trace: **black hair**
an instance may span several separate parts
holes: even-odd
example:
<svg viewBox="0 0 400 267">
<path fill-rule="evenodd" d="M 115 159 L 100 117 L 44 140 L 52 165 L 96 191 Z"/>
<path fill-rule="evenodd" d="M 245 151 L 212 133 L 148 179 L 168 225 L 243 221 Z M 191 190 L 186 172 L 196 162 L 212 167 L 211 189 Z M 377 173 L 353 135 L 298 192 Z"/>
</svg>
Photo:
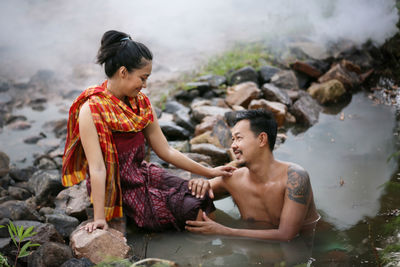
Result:
<svg viewBox="0 0 400 267">
<path fill-rule="evenodd" d="M 149 61 L 152 61 L 153 56 L 150 50 L 143 44 L 132 40 L 128 34 L 113 30 L 111 30 L 104 33 L 101 41 L 101 45 L 98 52 L 97 57 L 97 63 L 101 65 L 104 64 L 105 72 L 107 77 L 111 78 L 120 67 L 123 66 L 127 68 L 128 72 L 130 72 L 134 69 L 140 69 L 147 63 L 142 60 L 143 58 Z"/>
<path fill-rule="evenodd" d="M 248 120 L 250 123 L 250 129 L 257 137 L 260 133 L 264 132 L 267 134 L 268 138 L 269 147 L 272 152 L 276 141 L 277 131 L 277 123 L 273 114 L 271 111 L 263 109 L 257 109 L 255 110 L 244 110 L 233 112 L 226 116 L 228 123 L 231 127 L 237 123 L 242 120 Z"/>
</svg>

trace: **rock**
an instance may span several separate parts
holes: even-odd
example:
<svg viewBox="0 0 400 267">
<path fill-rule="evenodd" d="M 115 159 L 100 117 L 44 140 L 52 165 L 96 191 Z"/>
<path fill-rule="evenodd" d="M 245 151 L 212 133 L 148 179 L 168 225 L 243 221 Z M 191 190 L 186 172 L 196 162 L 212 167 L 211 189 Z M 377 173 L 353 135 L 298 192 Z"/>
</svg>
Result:
<svg viewBox="0 0 400 267">
<path fill-rule="evenodd" d="M 341 82 L 345 87 L 348 90 L 352 89 L 354 86 L 360 84 L 360 80 L 357 74 L 353 72 L 349 71 L 341 66 L 340 64 L 337 64 L 334 66 L 326 73 L 318 79 L 318 82 L 322 83 L 335 79 Z"/>
<path fill-rule="evenodd" d="M 28 267 L 47 267 L 60 266 L 66 261 L 74 257 L 71 248 L 64 244 L 53 242 L 47 242 L 36 249 L 32 254 L 28 256 Z"/>
<path fill-rule="evenodd" d="M 194 144 L 209 143 L 213 144 L 213 143 L 211 135 L 211 131 L 207 131 L 201 134 L 196 136 L 190 140 L 190 144 L 192 145 Z"/>
<path fill-rule="evenodd" d="M 41 223 L 40 225 L 36 226 L 34 230 L 37 234 L 32 237 L 31 240 L 32 243 L 44 244 L 48 242 L 50 242 L 65 243 L 63 238 L 60 234 L 56 229 L 54 225 L 49 223 Z"/>
<path fill-rule="evenodd" d="M 324 60 L 328 58 L 330 56 L 326 48 L 320 44 L 308 42 L 296 42 L 294 43 L 289 44 L 289 48 L 295 53 L 299 54 L 299 56 L 303 55 L 304 58 L 304 56 L 308 58 L 319 60 Z"/>
<path fill-rule="evenodd" d="M 9 93 L 5 92 L 0 92 L 0 106 L 1 106 L 11 103 L 13 100 L 12 96 Z"/>
<path fill-rule="evenodd" d="M 184 90 L 187 91 L 196 90 L 198 91 L 200 95 L 202 95 L 208 91 L 211 90 L 211 87 L 209 83 L 207 82 L 189 82 L 184 85 Z"/>
<path fill-rule="evenodd" d="M 204 154 L 210 156 L 212 159 L 214 164 L 218 165 L 222 165 L 229 161 L 229 158 L 226 150 L 221 148 L 216 147 L 215 145 L 209 144 L 193 144 L 191 148 L 191 152 L 195 153 Z"/>
<path fill-rule="evenodd" d="M 212 106 L 201 106 L 194 108 L 192 111 L 192 117 L 197 121 L 201 121 L 204 117 L 209 116 L 219 116 L 223 117 L 225 114 L 226 113 L 231 111 L 231 110 L 227 108 L 223 108 Z"/>
<path fill-rule="evenodd" d="M 37 204 L 53 203 L 53 199 L 60 191 L 64 189 L 61 183 L 60 174 L 59 170 L 40 170 L 35 172 L 32 176 L 29 181 L 29 187 L 31 192 L 34 192 L 35 196 L 35 200 Z"/>
<path fill-rule="evenodd" d="M 24 139 L 23 142 L 27 144 L 35 144 L 40 140 L 46 137 L 42 135 L 38 135 L 36 136 L 32 136 Z"/>
<path fill-rule="evenodd" d="M 36 210 L 32 210 L 27 204 L 26 202 L 18 200 L 10 200 L 0 204 L 0 218 L 8 218 L 12 220 L 12 221 L 21 220 L 33 220 L 40 221 L 41 219 L 39 214 Z"/>
<path fill-rule="evenodd" d="M 275 67 L 269 66 L 261 66 L 258 72 L 259 78 L 261 84 L 268 83 L 270 82 L 274 74 L 278 73 L 281 69 Z"/>
<path fill-rule="evenodd" d="M 39 169 L 42 170 L 53 170 L 58 168 L 57 164 L 53 159 L 46 155 L 42 156 L 41 156 L 35 159 L 33 165 Z"/>
<path fill-rule="evenodd" d="M 270 110 L 274 115 L 276 121 L 278 125 L 278 127 L 280 127 L 284 125 L 287 111 L 287 106 L 283 104 L 278 102 L 274 102 L 263 99 L 259 99 L 261 100 L 254 100 L 250 103 L 249 108 L 250 109 L 257 109 L 261 108 L 263 109 Z"/>
<path fill-rule="evenodd" d="M 190 109 L 193 110 L 197 108 L 197 107 L 204 106 L 216 106 L 214 105 L 213 105 L 211 100 L 201 99 L 203 98 L 198 98 L 194 100 L 190 105 Z"/>
<path fill-rule="evenodd" d="M 346 69 L 351 72 L 353 72 L 357 74 L 361 74 L 362 72 L 361 67 L 348 60 L 344 59 L 342 61 L 341 59 L 340 65 Z"/>
<path fill-rule="evenodd" d="M 106 231 L 101 229 L 97 229 L 90 233 L 83 229 L 81 230 L 78 229 L 71 234 L 70 239 L 70 244 L 77 258 L 81 258 L 84 257 L 90 259 L 90 261 L 96 264 L 100 262 L 108 257 L 119 258 L 127 258 L 131 250 L 126 241 L 122 233 L 114 229 L 110 228 L 110 229 Z"/>
<path fill-rule="evenodd" d="M 206 163 L 208 165 L 212 165 L 212 160 L 210 156 L 202 154 L 196 153 L 184 153 L 186 156 L 195 161 L 199 163 Z"/>
<path fill-rule="evenodd" d="M 258 98 L 261 92 L 256 83 L 252 82 L 244 82 L 227 89 L 227 93 L 226 102 L 231 106 L 237 105 L 242 106 L 247 109 L 248 104 L 254 99 Z"/>
<path fill-rule="evenodd" d="M 4 176 L 9 173 L 10 169 L 9 166 L 10 160 L 7 154 L 1 151 L 0 152 L 0 177 Z"/>
<path fill-rule="evenodd" d="M 0 77 L 0 91 L 1 93 L 4 92 L 8 91 L 10 88 L 10 82 L 6 79 L 2 77 Z"/>
<path fill-rule="evenodd" d="M 213 130 L 212 129 L 218 119 L 222 117 L 212 116 L 207 116 L 202 119 L 201 123 L 196 125 L 195 132 L 195 136 L 197 136 L 207 131 Z"/>
<path fill-rule="evenodd" d="M 14 167 L 10 169 L 9 174 L 11 178 L 17 182 L 21 182 L 28 181 L 29 179 L 37 169 L 35 167 L 31 166 L 29 167 L 23 168 L 21 169 Z"/>
<path fill-rule="evenodd" d="M 225 77 L 223 76 L 215 75 L 209 74 L 211 75 L 205 75 L 197 78 L 197 81 L 202 82 L 208 82 L 209 84 L 212 88 L 217 88 L 224 84 L 226 84 L 227 81 Z"/>
<path fill-rule="evenodd" d="M 351 47 L 345 50 L 340 51 L 337 55 L 338 60 L 339 59 L 345 59 L 361 67 L 362 68 L 367 69 L 371 68 L 374 64 L 374 59 L 371 55 L 367 50 L 368 49 L 359 49 L 358 47 L 352 46 Z"/>
<path fill-rule="evenodd" d="M 72 258 L 62 264 L 60 267 L 90 267 L 95 265 L 88 259 L 86 258 L 75 259 L 77 258 Z"/>
<path fill-rule="evenodd" d="M 189 114 L 189 109 L 185 110 L 181 110 L 177 112 L 173 115 L 173 120 L 178 126 L 182 127 L 187 130 L 191 133 L 193 133 L 195 128 L 194 123 L 193 123 Z"/>
<path fill-rule="evenodd" d="M 222 119 L 219 119 L 214 126 L 211 133 L 211 137 L 212 137 L 217 141 L 213 143 L 218 147 L 223 148 L 230 148 L 230 147 L 232 143 L 232 137 L 230 129 L 226 122 Z"/>
<path fill-rule="evenodd" d="M 189 112 L 189 108 L 176 101 L 172 100 L 170 100 L 165 103 L 165 107 L 163 111 L 169 113 L 174 114 L 178 112 L 183 112 L 181 111 L 187 112 L 185 111 Z"/>
<path fill-rule="evenodd" d="M 24 200 L 30 197 L 31 195 L 31 193 L 27 190 L 23 188 L 13 186 L 9 186 L 8 189 L 9 194 L 13 199 L 20 200 Z"/>
<path fill-rule="evenodd" d="M 29 122 L 23 121 L 15 121 L 15 122 L 8 124 L 7 127 L 12 130 L 23 130 L 31 128 L 31 124 Z"/>
<path fill-rule="evenodd" d="M 168 142 L 169 145 L 179 151 L 183 153 L 185 153 L 189 151 L 190 149 L 190 145 L 188 141 L 186 140 L 184 141 L 172 141 Z"/>
<path fill-rule="evenodd" d="M 286 105 L 286 106 L 290 106 L 292 105 L 292 101 L 289 96 L 287 92 L 287 90 L 279 88 L 270 83 L 266 83 L 262 86 L 261 90 L 265 99 L 271 101 L 279 102 Z"/>
<path fill-rule="evenodd" d="M 79 224 L 79 220 L 77 218 L 64 214 L 60 214 L 54 213 L 56 214 L 49 214 L 45 215 L 46 221 L 48 223 L 50 223 L 54 225 L 56 229 L 64 238 L 68 238 L 70 235 L 75 229 Z"/>
<path fill-rule="evenodd" d="M 185 101 L 192 101 L 196 98 L 200 96 L 200 92 L 197 90 L 193 90 L 185 91 L 187 90 L 182 90 L 175 94 L 175 98 L 178 100 Z"/>
<path fill-rule="evenodd" d="M 81 221 L 86 219 L 86 209 L 91 205 L 90 201 L 90 197 L 88 195 L 86 185 L 86 179 L 80 183 L 63 190 L 59 193 L 55 199 L 54 203 L 56 207 L 56 209 L 61 211 L 66 214 L 74 217 L 81 220 Z"/>
<path fill-rule="evenodd" d="M 229 83 L 229 85 L 233 85 L 238 84 L 245 82 L 253 82 L 257 84 L 258 82 L 258 75 L 254 68 L 250 66 L 246 66 L 230 74 L 228 79 Z"/>
<path fill-rule="evenodd" d="M 66 119 L 58 119 L 60 120 L 55 120 L 48 122 L 47 122 L 42 126 L 47 129 L 51 129 L 54 133 L 57 138 L 65 137 L 67 134 L 67 126 L 68 120 Z"/>
<path fill-rule="evenodd" d="M 346 90 L 341 82 L 335 79 L 334 79 L 321 84 L 314 83 L 307 91 L 308 93 L 321 104 L 334 103 L 339 101 L 346 94 Z"/>
<path fill-rule="evenodd" d="M 291 113 L 296 117 L 296 121 L 303 124 L 307 126 L 311 126 L 318 122 L 319 114 L 321 110 L 321 108 L 318 104 L 312 97 L 307 94 L 308 95 L 304 95 L 297 100 L 292 107 Z"/>
<path fill-rule="evenodd" d="M 299 89 L 297 78 L 294 72 L 290 70 L 281 70 L 281 71 L 275 74 L 271 79 L 271 83 L 280 88 L 287 89 Z"/>
<path fill-rule="evenodd" d="M 294 70 L 302 73 L 310 77 L 317 79 L 323 74 L 322 72 L 315 68 L 311 65 L 306 63 L 307 62 L 298 61 L 298 60 L 292 64 L 291 67 Z"/>
<path fill-rule="evenodd" d="M 168 140 L 184 140 L 190 137 L 190 132 L 183 128 L 177 125 L 173 122 L 159 121 L 159 124 L 162 131 Z"/>
</svg>

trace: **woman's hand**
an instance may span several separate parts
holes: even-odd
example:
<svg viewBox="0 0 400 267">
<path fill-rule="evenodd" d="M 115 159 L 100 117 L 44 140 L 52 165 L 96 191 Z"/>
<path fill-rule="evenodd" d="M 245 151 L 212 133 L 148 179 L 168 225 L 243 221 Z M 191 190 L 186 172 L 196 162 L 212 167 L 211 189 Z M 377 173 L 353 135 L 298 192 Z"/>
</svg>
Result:
<svg viewBox="0 0 400 267">
<path fill-rule="evenodd" d="M 211 178 L 221 176 L 226 177 L 230 177 L 232 174 L 237 168 L 232 166 L 219 166 L 210 170 L 210 176 L 207 178 Z"/>
<path fill-rule="evenodd" d="M 90 233 L 95 230 L 97 229 L 101 229 L 106 230 L 108 229 L 108 225 L 105 219 L 98 219 L 92 222 L 87 223 L 86 225 L 81 227 L 80 229 L 84 229 L 88 232 Z"/>
</svg>

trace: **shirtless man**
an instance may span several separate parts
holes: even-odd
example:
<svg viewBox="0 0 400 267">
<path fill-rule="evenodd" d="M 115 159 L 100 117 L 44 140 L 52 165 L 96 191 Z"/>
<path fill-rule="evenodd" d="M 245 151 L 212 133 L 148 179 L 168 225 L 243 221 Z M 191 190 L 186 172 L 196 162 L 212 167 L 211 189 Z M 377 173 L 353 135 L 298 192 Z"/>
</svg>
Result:
<svg viewBox="0 0 400 267">
<path fill-rule="evenodd" d="M 187 221 L 186 229 L 195 233 L 224 235 L 246 237 L 270 240 L 288 241 L 294 238 L 303 230 L 315 226 L 320 217 L 316 210 L 310 180 L 307 172 L 300 166 L 294 163 L 279 161 L 274 158 L 272 151 L 274 147 L 277 133 L 277 125 L 272 113 L 264 110 L 247 110 L 237 112 L 232 130 L 232 143 L 231 147 L 238 161 L 245 166 L 234 171 L 231 177 L 218 177 L 210 180 L 200 179 L 194 179 L 189 182 L 189 187 L 197 197 L 203 197 L 207 191 L 212 197 L 229 193 L 238 207 L 242 219 L 251 221 L 260 222 L 271 225 L 273 229 L 236 229 L 224 226 L 212 220 L 203 213 L 203 221 Z"/>
</svg>

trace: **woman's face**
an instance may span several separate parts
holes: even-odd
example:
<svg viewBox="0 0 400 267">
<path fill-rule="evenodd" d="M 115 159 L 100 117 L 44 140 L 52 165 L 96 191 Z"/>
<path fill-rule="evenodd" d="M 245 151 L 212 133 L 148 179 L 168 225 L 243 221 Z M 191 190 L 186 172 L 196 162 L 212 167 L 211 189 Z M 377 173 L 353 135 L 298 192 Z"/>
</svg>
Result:
<svg viewBox="0 0 400 267">
<path fill-rule="evenodd" d="M 122 79 L 122 84 L 124 96 L 125 95 L 129 97 L 134 97 L 143 89 L 141 88 L 146 88 L 147 84 L 147 80 L 151 73 L 152 69 L 152 62 L 146 60 L 146 65 L 139 69 L 135 69 L 130 72 L 126 72 Z"/>
</svg>

